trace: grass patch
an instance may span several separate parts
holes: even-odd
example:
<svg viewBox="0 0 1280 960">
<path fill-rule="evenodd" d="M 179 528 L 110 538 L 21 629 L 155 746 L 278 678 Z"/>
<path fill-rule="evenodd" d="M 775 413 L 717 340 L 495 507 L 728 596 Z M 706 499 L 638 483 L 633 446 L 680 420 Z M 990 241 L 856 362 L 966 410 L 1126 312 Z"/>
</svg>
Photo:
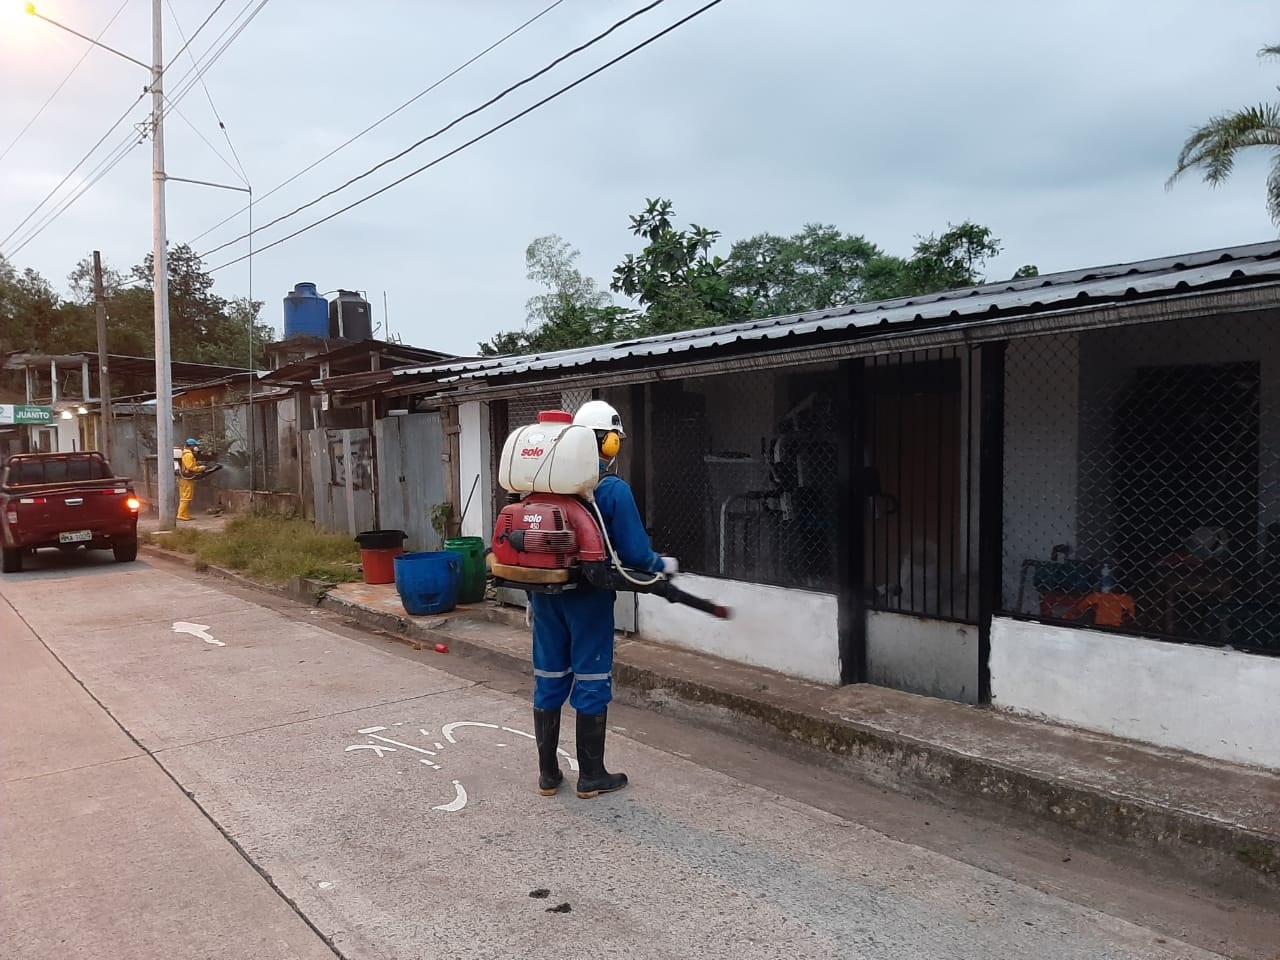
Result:
<svg viewBox="0 0 1280 960">
<path fill-rule="evenodd" d="M 337 583 L 361 580 L 359 549 L 349 535 L 319 532 L 311 522 L 301 518 L 261 514 L 247 514 L 231 519 L 222 532 L 213 532 L 182 528 L 159 537 L 149 536 L 149 541 L 195 557 L 197 569 L 211 565 L 237 571 L 255 580 L 280 585 L 297 576 Z"/>
</svg>

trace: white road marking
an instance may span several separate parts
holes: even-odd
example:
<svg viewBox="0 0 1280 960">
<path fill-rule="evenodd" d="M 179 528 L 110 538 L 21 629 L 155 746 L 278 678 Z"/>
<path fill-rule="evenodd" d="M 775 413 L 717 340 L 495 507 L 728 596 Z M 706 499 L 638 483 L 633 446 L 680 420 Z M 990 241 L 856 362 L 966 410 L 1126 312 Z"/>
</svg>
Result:
<svg viewBox="0 0 1280 960">
<path fill-rule="evenodd" d="M 357 750 L 372 750 L 376 752 L 380 759 L 386 752 L 396 752 L 394 748 L 390 747 L 373 744 L 354 744 L 346 747 L 344 752 L 349 752 Z"/>
<path fill-rule="evenodd" d="M 373 734 L 368 734 L 371 738 L 379 741 L 422 753 L 431 756 L 436 754 L 432 751 Z M 386 729 L 384 728 L 375 728 L 378 729 Z"/>
<path fill-rule="evenodd" d="M 364 728 L 357 731 L 358 733 L 366 735 L 380 732 L 388 728 L 384 726 L 371 726 L 373 727 Z"/>
<path fill-rule="evenodd" d="M 466 790 L 459 781 L 454 780 L 453 784 L 456 790 L 456 799 L 447 804 L 437 806 L 432 809 L 445 812 L 456 812 L 464 808 L 468 801 L 468 796 Z"/>
<path fill-rule="evenodd" d="M 445 725 L 442 729 L 442 734 L 447 741 L 455 744 L 458 742 L 452 733 L 455 728 L 467 726 L 480 727 L 491 729 L 500 729 L 498 725 L 488 723 L 469 721 L 459 721 Z"/>
<path fill-rule="evenodd" d="M 220 646 L 225 646 L 224 642 L 215 639 L 209 632 L 210 626 L 183 621 L 173 622 L 172 628 L 174 633 L 186 633 L 198 638 L 209 644 Z"/>
</svg>

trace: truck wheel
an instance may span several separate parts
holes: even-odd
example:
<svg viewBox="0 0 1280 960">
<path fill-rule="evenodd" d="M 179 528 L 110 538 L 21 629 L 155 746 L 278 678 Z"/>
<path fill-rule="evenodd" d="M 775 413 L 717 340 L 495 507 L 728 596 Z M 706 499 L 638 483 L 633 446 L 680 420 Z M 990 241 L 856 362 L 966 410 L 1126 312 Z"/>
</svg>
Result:
<svg viewBox="0 0 1280 960">
<path fill-rule="evenodd" d="M 136 539 L 126 541 L 121 541 L 114 543 L 112 547 L 114 558 L 117 562 L 130 562 L 136 560 L 138 549 L 138 543 Z"/>
<path fill-rule="evenodd" d="M 0 566 L 4 573 L 14 573 L 21 572 L 23 568 L 22 550 L 18 549 L 14 549 L 4 548 L 0 553 L 0 559 L 2 559 L 2 566 Z"/>
</svg>

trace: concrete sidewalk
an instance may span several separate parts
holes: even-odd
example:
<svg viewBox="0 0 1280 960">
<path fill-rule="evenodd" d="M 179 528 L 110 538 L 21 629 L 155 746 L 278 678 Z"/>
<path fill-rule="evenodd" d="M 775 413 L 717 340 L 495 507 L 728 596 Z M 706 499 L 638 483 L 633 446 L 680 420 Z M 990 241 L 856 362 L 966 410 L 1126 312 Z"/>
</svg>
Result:
<svg viewBox="0 0 1280 960">
<path fill-rule="evenodd" d="M 783 738 L 825 762 L 835 762 L 886 788 L 983 813 L 1002 822 L 1016 816 L 1019 829 L 1046 823 L 1078 832 L 1081 841 L 1119 842 L 1224 885 L 1261 885 L 1280 894 L 1280 775 L 1008 714 L 867 685 L 830 687 L 660 644 L 620 636 L 615 657 L 615 697 L 740 736 Z M 414 617 L 405 612 L 393 585 L 345 584 L 327 590 L 319 583 L 296 580 L 286 592 L 299 601 L 323 606 L 424 650 L 444 642 L 452 652 L 530 675 L 532 646 L 522 610 L 488 603 L 459 607 L 443 617 Z"/>
</svg>

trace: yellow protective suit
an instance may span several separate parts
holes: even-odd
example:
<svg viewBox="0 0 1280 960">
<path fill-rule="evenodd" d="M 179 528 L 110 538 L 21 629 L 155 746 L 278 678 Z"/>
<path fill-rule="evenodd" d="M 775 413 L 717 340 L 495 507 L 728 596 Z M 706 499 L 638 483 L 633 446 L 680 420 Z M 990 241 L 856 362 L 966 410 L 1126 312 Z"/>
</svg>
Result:
<svg viewBox="0 0 1280 960">
<path fill-rule="evenodd" d="M 195 488 L 195 480 L 190 478 L 203 472 L 205 468 L 198 463 L 194 451 L 188 446 L 183 452 L 178 482 L 178 495 L 179 503 L 177 515 L 177 520 L 191 520 L 190 509 L 190 504 L 194 496 Z"/>
</svg>

